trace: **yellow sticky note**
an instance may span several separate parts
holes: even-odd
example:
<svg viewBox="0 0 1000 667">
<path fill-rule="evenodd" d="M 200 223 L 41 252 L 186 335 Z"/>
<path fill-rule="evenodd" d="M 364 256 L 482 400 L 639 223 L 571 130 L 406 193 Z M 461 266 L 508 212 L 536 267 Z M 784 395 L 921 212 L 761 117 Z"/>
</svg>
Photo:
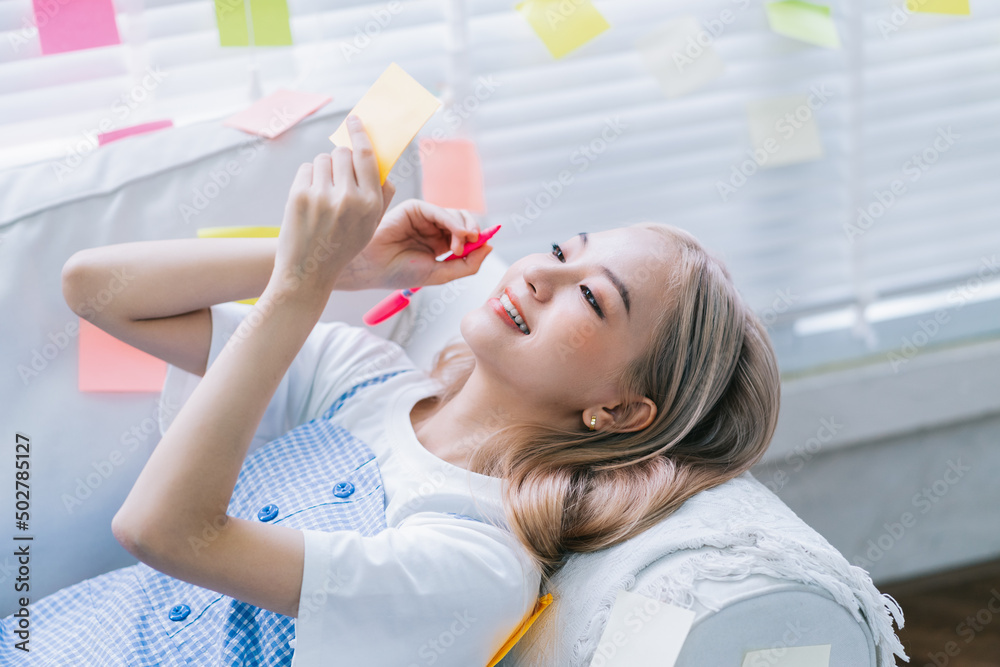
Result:
<svg viewBox="0 0 1000 667">
<path fill-rule="evenodd" d="M 508 639 L 489 662 L 486 667 L 494 667 L 510 650 L 530 627 L 546 607 L 552 602 L 553 598 L 552 594 L 547 594 L 538 599 L 532 613 L 529 617 Z"/>
<path fill-rule="evenodd" d="M 969 8 L 969 0 L 906 0 L 906 8 L 913 12 L 921 12 L 929 14 L 971 14 L 972 12 Z"/>
<path fill-rule="evenodd" d="M 772 2 L 765 5 L 770 25 L 774 32 L 808 43 L 829 48 L 840 48 L 841 45 L 835 23 L 832 18 L 830 7 L 797 0 L 786 0 L 779 2 Z"/>
<path fill-rule="evenodd" d="M 744 656 L 742 667 L 755 667 L 759 665 L 767 665 L 771 667 L 829 667 L 831 644 L 799 647 L 786 647 L 767 649 L 747 652 Z"/>
<path fill-rule="evenodd" d="M 279 236 L 280 227 L 262 226 L 236 226 L 234 227 L 215 227 L 199 228 L 197 231 L 198 238 L 275 238 Z M 239 303 L 244 303 L 252 305 L 256 303 L 257 298 L 250 298 L 237 301 Z"/>
<path fill-rule="evenodd" d="M 539 36 L 554 58 L 560 58 L 591 40 L 611 27 L 589 0 L 527 0 L 517 4 L 515 8 Z"/>
<path fill-rule="evenodd" d="M 384 183 L 392 167 L 420 129 L 441 106 L 441 102 L 394 62 L 379 77 L 348 115 L 353 114 L 361 118 L 372 143 L 377 158 L 382 183 Z M 345 120 L 329 138 L 335 145 L 353 148 Z"/>
</svg>

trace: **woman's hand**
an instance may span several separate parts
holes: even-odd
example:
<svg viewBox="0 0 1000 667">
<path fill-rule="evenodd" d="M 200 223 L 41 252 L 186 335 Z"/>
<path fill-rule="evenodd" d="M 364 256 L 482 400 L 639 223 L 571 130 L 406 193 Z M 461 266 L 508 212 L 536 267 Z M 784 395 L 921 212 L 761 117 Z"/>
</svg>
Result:
<svg viewBox="0 0 1000 667">
<path fill-rule="evenodd" d="M 371 241 L 345 268 L 336 285 L 336 289 L 353 290 L 376 288 L 391 288 L 395 289 L 442 284 L 477 272 L 482 262 L 492 249 L 488 243 L 461 259 L 447 262 L 435 261 L 436 257 L 449 251 L 459 256 L 465 244 L 477 240 L 480 230 L 478 223 L 468 211 L 444 208 L 416 199 L 410 199 L 389 210 L 375 232 Z"/>
<path fill-rule="evenodd" d="M 347 122 L 353 149 L 338 146 L 330 154 L 324 153 L 299 168 L 291 188 L 278 238 L 271 283 L 277 283 L 280 289 L 297 289 L 303 285 L 320 290 L 322 295 L 328 298 L 337 281 L 338 275 L 371 240 L 377 226 L 394 192 L 394 187 L 387 181 L 382 187 L 377 161 L 369 138 L 360 119 L 350 115 Z"/>
</svg>

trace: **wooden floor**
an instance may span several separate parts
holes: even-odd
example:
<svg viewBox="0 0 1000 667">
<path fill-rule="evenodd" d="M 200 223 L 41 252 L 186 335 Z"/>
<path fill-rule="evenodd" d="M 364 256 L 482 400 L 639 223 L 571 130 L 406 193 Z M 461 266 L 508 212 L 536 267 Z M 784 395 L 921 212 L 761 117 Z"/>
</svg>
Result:
<svg viewBox="0 0 1000 667">
<path fill-rule="evenodd" d="M 905 618 L 905 627 L 897 633 L 910 659 L 909 664 L 897 659 L 897 665 L 911 667 L 1000 667 L 1000 560 L 975 566 L 909 581 L 878 585 L 879 590 L 892 596 L 901 605 Z"/>
</svg>

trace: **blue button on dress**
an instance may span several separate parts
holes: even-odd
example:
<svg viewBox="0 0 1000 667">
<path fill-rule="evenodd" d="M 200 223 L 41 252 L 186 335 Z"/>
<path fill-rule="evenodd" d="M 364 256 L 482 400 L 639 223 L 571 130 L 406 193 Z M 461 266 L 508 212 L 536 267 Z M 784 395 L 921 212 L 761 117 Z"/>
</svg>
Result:
<svg viewBox="0 0 1000 667">
<path fill-rule="evenodd" d="M 85 580 L 31 603 L 30 654 L 15 648 L 17 621 L 12 615 L 0 620 L 0 665 L 41 665 L 102 667 L 177 666 L 272 666 L 291 665 L 294 619 L 173 578 L 141 563 Z M 365 443 L 331 420 L 342 405 L 363 388 L 413 370 L 402 370 L 373 378 L 355 386 L 338 398 L 322 416 L 299 426 L 251 453 L 241 468 L 227 514 L 249 520 L 267 521 L 302 530 L 356 530 L 368 537 L 387 528 L 382 482 L 374 454 Z M 192 549 L 211 540 L 213 527 L 207 525 L 203 535 L 190 538 Z"/>
</svg>

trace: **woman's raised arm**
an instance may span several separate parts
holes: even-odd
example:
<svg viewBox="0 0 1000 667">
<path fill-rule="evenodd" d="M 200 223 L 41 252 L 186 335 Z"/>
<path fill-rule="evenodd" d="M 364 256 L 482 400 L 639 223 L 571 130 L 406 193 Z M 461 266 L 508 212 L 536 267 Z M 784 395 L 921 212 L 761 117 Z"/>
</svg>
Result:
<svg viewBox="0 0 1000 667">
<path fill-rule="evenodd" d="M 86 249 L 73 254 L 62 269 L 62 286 L 64 297 L 74 312 L 122 341 L 192 373 L 204 375 L 211 338 L 211 322 L 208 307 L 220 303 L 259 296 L 267 284 L 273 269 L 277 238 L 213 238 L 132 242 Z"/>
</svg>

